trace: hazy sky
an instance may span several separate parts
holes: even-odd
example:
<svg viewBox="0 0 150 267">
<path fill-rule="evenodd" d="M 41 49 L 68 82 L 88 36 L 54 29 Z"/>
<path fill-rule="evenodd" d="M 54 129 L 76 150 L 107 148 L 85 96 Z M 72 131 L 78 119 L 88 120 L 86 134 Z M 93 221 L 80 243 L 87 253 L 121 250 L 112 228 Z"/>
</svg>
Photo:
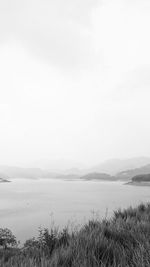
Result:
<svg viewBox="0 0 150 267">
<path fill-rule="evenodd" d="M 36 0 L 0 0 L 0 142 L 0 163 L 16 164 L 22 162 L 28 162 L 40 159 L 69 159 L 89 164 L 93 164 L 108 158 L 117 158 L 137 156 L 150 156 L 150 29 L 150 0 Z"/>
</svg>

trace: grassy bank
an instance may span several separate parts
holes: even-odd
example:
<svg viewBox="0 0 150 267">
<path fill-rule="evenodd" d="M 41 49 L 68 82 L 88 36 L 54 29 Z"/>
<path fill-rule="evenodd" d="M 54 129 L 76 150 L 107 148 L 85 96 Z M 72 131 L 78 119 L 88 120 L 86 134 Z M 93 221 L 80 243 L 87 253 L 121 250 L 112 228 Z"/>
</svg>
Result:
<svg viewBox="0 0 150 267">
<path fill-rule="evenodd" d="M 19 249 L 1 249 L 0 254 L 0 267 L 54 267 L 58 266 L 71 267 L 96 267 L 100 266 L 105 267 L 112 267 L 110 266 L 119 267 L 150 267 L 150 204 L 144 205 L 142 204 L 136 208 L 129 208 L 122 211 L 120 210 L 115 212 L 113 217 L 111 220 L 97 221 L 91 221 L 87 224 L 79 231 L 69 234 L 67 229 L 65 229 L 61 232 L 54 230 L 49 231 L 46 229 L 40 231 L 37 239 L 33 239 L 26 241 L 23 248 Z"/>
</svg>

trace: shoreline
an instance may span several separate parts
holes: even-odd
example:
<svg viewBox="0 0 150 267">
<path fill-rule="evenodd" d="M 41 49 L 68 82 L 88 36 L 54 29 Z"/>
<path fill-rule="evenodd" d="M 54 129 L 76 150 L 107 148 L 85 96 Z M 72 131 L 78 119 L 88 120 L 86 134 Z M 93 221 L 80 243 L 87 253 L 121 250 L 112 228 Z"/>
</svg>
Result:
<svg viewBox="0 0 150 267">
<path fill-rule="evenodd" d="M 8 183 L 12 181 L 6 179 L 0 178 L 0 183 Z"/>
<path fill-rule="evenodd" d="M 125 185 L 138 186 L 147 186 L 145 187 L 150 186 L 150 182 L 134 182 L 130 181 L 132 182 L 125 183 Z"/>
</svg>

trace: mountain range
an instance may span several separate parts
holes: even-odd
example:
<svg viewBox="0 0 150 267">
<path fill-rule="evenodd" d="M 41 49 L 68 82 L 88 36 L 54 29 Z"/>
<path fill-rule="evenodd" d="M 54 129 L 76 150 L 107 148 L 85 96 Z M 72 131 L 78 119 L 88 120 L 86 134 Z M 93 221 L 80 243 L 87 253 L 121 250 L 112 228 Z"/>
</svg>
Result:
<svg viewBox="0 0 150 267">
<path fill-rule="evenodd" d="M 53 169 L 32 168 L 25 168 L 12 166 L 0 165 L 0 178 L 6 179 L 21 178 L 35 179 L 42 178 L 52 178 L 73 179 L 94 180 L 92 179 L 101 180 L 112 180 L 110 181 L 121 180 L 126 181 L 137 175 L 142 174 L 150 174 L 150 158 L 144 157 L 138 157 L 140 158 L 122 159 L 115 159 L 109 160 L 88 169 L 82 169 L 75 167 L 65 169 L 60 171 L 60 169 L 54 171 Z"/>
<path fill-rule="evenodd" d="M 116 176 L 118 179 L 123 180 L 129 180 L 138 175 L 141 175 L 150 174 L 150 164 L 146 164 L 148 165 L 145 165 L 139 168 L 131 169 L 121 172 L 119 172 Z"/>
<path fill-rule="evenodd" d="M 150 164 L 150 158 L 148 157 L 133 157 L 135 158 L 119 159 L 113 159 L 107 160 L 102 163 L 99 164 L 95 166 L 90 169 L 89 168 L 89 172 L 94 172 L 107 173 L 111 175 L 116 175 L 117 173 L 132 169 L 139 168 L 145 165 Z"/>
</svg>

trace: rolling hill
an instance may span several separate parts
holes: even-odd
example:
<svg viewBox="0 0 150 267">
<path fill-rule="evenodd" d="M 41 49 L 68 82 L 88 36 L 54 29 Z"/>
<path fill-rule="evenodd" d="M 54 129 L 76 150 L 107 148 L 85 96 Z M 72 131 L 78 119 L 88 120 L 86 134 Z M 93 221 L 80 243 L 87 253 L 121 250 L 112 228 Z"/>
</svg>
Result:
<svg viewBox="0 0 150 267">
<path fill-rule="evenodd" d="M 142 175 L 149 174 L 150 172 L 150 164 L 143 166 L 139 168 L 131 169 L 121 172 L 119 172 L 116 176 L 118 179 L 123 180 L 130 180 L 134 177 L 138 175 Z"/>
<path fill-rule="evenodd" d="M 116 177 L 114 176 L 108 175 L 110 174 L 102 173 L 98 173 L 94 172 L 96 173 L 90 173 L 86 175 L 80 177 L 80 179 L 87 180 L 94 180 L 109 181 L 115 181 L 116 179 Z"/>
<path fill-rule="evenodd" d="M 119 159 L 114 159 L 108 160 L 89 169 L 88 172 L 88 173 L 93 172 L 103 173 L 107 173 L 111 175 L 116 175 L 117 173 L 132 169 L 139 168 L 145 165 L 150 164 L 150 158 L 148 157 L 135 157 L 137 158 Z"/>
<path fill-rule="evenodd" d="M 138 183 L 143 182 L 150 182 L 150 174 L 142 174 L 144 175 L 139 175 L 135 176 L 132 178 L 132 182 L 140 182 Z"/>
</svg>

